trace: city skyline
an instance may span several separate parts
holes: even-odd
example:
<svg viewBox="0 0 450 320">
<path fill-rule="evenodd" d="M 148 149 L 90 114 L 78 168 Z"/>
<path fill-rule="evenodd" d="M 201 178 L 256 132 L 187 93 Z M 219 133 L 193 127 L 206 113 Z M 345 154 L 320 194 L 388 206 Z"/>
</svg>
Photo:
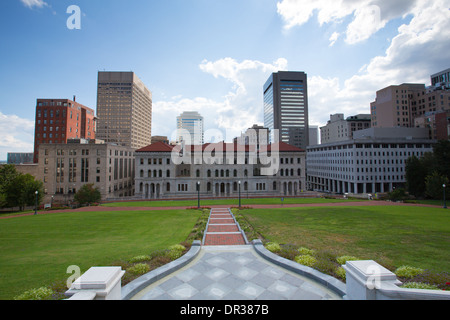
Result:
<svg viewBox="0 0 450 320">
<path fill-rule="evenodd" d="M 0 3 L 0 24 L 4 42 L 8 48 L 0 53 L 2 74 L 0 78 L 0 128 L 3 140 L 0 146 L 0 160 L 6 160 L 6 152 L 29 152 L 33 150 L 36 99 L 70 98 L 75 95 L 81 104 L 96 110 L 97 71 L 132 71 L 137 73 L 153 94 L 153 135 L 170 136 L 176 129 L 174 115 L 188 110 L 197 111 L 205 117 L 205 130 L 212 128 L 230 132 L 225 138 L 229 141 L 254 124 L 263 124 L 263 84 L 271 73 L 281 71 L 303 71 L 308 74 L 310 125 L 325 125 L 330 114 L 339 113 L 351 114 L 368 113 L 377 91 L 385 87 L 408 82 L 430 84 L 430 75 L 448 68 L 450 45 L 447 40 L 450 32 L 450 1 L 399 1 L 363 0 L 356 4 L 346 0 L 336 1 L 265 0 L 216 2 L 206 1 L 174 1 L 166 2 L 132 1 L 85 1 L 61 2 L 53 0 L 14 0 Z M 81 10 L 81 30 L 71 30 L 66 26 L 68 5 L 77 5 Z"/>
</svg>

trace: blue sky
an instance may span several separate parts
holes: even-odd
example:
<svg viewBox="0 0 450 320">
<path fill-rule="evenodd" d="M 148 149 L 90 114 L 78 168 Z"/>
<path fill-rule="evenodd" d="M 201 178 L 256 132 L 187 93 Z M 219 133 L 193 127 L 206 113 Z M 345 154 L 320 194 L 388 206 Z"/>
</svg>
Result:
<svg viewBox="0 0 450 320">
<path fill-rule="evenodd" d="M 78 102 L 96 110 L 97 71 L 134 71 L 153 93 L 153 113 L 152 134 L 173 136 L 176 124 L 176 116 L 183 111 L 199 111 L 205 118 L 205 127 L 214 138 L 230 140 L 255 123 L 263 124 L 262 103 L 262 86 L 270 74 L 280 70 L 303 71 L 308 74 L 310 125 L 325 125 L 330 114 L 340 112 L 348 116 L 359 113 L 369 113 L 369 104 L 374 100 L 376 91 L 389 85 L 410 82 L 429 84 L 431 74 L 450 67 L 450 0 L 359 0 L 128 0 L 2 0 L 0 4 L 1 49 L 0 56 L 0 160 L 6 159 L 7 151 L 33 152 L 35 106 L 37 98 L 71 98 L 76 94 Z M 65 12 L 70 5 L 77 5 L 81 10 L 81 30 L 68 30 L 66 22 L 71 15 Z"/>
</svg>

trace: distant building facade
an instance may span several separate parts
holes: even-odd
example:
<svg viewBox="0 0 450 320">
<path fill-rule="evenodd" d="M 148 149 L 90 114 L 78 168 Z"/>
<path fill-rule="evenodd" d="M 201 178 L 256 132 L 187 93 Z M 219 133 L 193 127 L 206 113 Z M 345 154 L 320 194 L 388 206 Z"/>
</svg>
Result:
<svg viewBox="0 0 450 320">
<path fill-rule="evenodd" d="M 177 143 L 186 142 L 186 143 L 196 145 L 204 143 L 204 118 L 197 112 L 191 112 L 184 112 L 179 116 L 177 118 Z"/>
<path fill-rule="evenodd" d="M 352 140 L 342 141 L 308 147 L 307 154 L 307 184 L 309 190 L 337 193 L 347 193 L 360 194 L 384 192 L 389 192 L 399 187 L 404 187 L 406 182 L 405 175 L 405 168 L 406 160 L 413 155 L 419 158 L 428 152 L 433 152 L 432 146 L 436 141 L 428 139 L 428 130 L 421 128 L 371 128 L 366 130 L 356 131 Z"/>
<path fill-rule="evenodd" d="M 75 98 L 73 100 L 65 99 L 37 99 L 35 127 L 34 160 L 33 158 L 34 163 L 37 163 L 39 156 L 39 146 L 42 144 L 54 144 L 67 143 L 68 140 L 76 138 L 83 139 L 95 139 L 95 119 L 96 121 L 94 110 L 78 103 Z"/>
<path fill-rule="evenodd" d="M 241 145 L 249 145 L 256 146 L 256 148 L 259 148 L 260 144 L 266 145 L 269 143 L 270 137 L 270 130 L 267 128 L 263 126 L 256 124 L 254 124 L 251 128 L 247 129 L 244 133 L 242 133 L 240 137 L 235 138 L 234 141 L 235 142 Z"/>
<path fill-rule="evenodd" d="M 305 160 L 306 156 L 305 151 L 282 142 L 277 145 L 268 145 L 259 150 L 248 145 L 241 145 L 237 143 L 226 143 L 208 144 L 193 146 L 173 146 L 159 142 L 136 151 L 136 199 L 157 199 L 196 198 L 198 194 L 198 185 L 201 197 L 213 198 L 218 197 L 231 197 L 238 198 L 240 189 L 241 197 L 268 196 L 293 196 L 300 195 L 305 188 L 306 178 Z M 263 159 L 270 159 L 269 169 L 267 164 Z M 265 171 L 271 172 L 268 176 Z"/>
<path fill-rule="evenodd" d="M 152 136 L 151 142 L 153 143 L 151 144 L 158 142 L 163 142 L 167 144 L 170 144 L 170 142 L 167 136 Z"/>
<path fill-rule="evenodd" d="M 319 127 L 317 126 L 311 126 L 310 124 L 309 129 L 309 146 L 311 146 L 319 144 Z"/>
<path fill-rule="evenodd" d="M 435 74 L 431 75 L 431 85 L 436 88 L 446 89 L 450 89 L 450 68 L 443 70 Z"/>
<path fill-rule="evenodd" d="M 272 132 L 277 129 L 280 133 L 280 141 L 281 141 L 305 150 L 309 143 L 309 125 L 308 100 L 307 75 L 303 72 L 280 71 L 272 74 L 264 85 L 263 89 L 264 99 L 264 126 Z"/>
<path fill-rule="evenodd" d="M 34 153 L 14 152 L 13 152 L 9 152 L 7 155 L 7 164 L 29 164 L 35 162 L 33 161 Z"/>
<path fill-rule="evenodd" d="M 351 140 L 354 132 L 360 130 L 367 129 L 371 127 L 371 114 L 360 114 L 353 116 L 344 119 L 344 114 L 333 114 L 335 115 L 330 115 L 330 119 L 326 126 L 320 128 L 321 132 L 321 144 L 336 142 L 341 141 Z"/>
<path fill-rule="evenodd" d="M 100 190 L 102 196 L 102 200 L 122 198 L 134 195 L 134 181 L 135 171 L 134 151 L 132 148 L 108 144 L 98 140 L 70 139 L 67 144 L 45 144 L 41 145 L 41 151 L 39 155 L 39 162 L 37 178 L 43 182 L 47 201 L 53 196 L 54 200 L 65 203 L 72 201 L 74 195 L 83 185 L 91 183 Z"/>
<path fill-rule="evenodd" d="M 372 127 L 414 127 L 423 122 L 422 120 L 416 121 L 417 118 L 427 117 L 431 114 L 450 110 L 450 69 L 446 69 L 438 73 L 431 75 L 431 86 L 426 87 L 425 84 L 403 84 L 390 86 L 380 90 L 376 94 L 376 100 L 371 103 L 371 115 Z"/>
<path fill-rule="evenodd" d="M 98 72 L 97 111 L 98 122 L 97 129 L 97 138 L 103 140 L 107 143 L 112 143 L 137 149 L 141 148 L 151 143 L 152 107 L 152 94 L 134 72 Z"/>
<path fill-rule="evenodd" d="M 429 131 L 429 138 L 435 140 L 446 140 L 450 139 L 450 109 L 447 110 L 425 113 L 425 115 L 421 116 L 415 118 L 414 126 L 420 128 L 427 128 Z"/>
</svg>

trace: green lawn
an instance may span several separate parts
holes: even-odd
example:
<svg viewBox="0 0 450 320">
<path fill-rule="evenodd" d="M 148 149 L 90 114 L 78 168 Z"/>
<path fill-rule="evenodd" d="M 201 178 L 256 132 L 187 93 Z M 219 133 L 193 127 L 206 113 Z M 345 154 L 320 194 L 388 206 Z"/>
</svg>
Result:
<svg viewBox="0 0 450 320">
<path fill-rule="evenodd" d="M 253 199 L 241 198 L 241 205 L 244 206 L 260 204 L 263 205 L 297 204 L 327 203 L 335 203 L 357 201 L 365 201 L 363 200 L 348 200 L 334 199 L 312 198 L 284 198 L 283 202 L 280 198 L 261 198 Z M 198 200 L 175 200 L 153 201 L 140 201 L 126 202 L 106 203 L 101 206 L 114 207 L 197 207 L 198 203 Z M 206 199 L 199 202 L 201 206 L 223 205 L 230 206 L 239 206 L 239 199 Z"/>
<path fill-rule="evenodd" d="M 337 255 L 352 255 L 364 259 L 374 260 L 386 266 L 398 267 L 404 264 L 440 272 L 450 272 L 450 212 L 439 208 L 389 206 L 371 207 L 348 207 L 288 208 L 267 210 L 257 209 L 240 211 L 248 221 L 269 241 L 306 247 L 312 249 L 332 252 Z"/>
<path fill-rule="evenodd" d="M 39 215 L 0 220 L 0 299 L 10 299 L 27 290 L 51 284 L 56 280 L 66 280 L 71 274 L 66 273 L 67 268 L 72 265 L 80 266 L 82 273 L 92 266 L 111 265 L 114 261 L 131 258 L 138 255 L 149 254 L 151 251 L 165 249 L 174 244 L 184 242 L 200 216 L 200 212 L 195 210 L 168 210 L 170 211 L 110 212 L 68 213 Z"/>
</svg>

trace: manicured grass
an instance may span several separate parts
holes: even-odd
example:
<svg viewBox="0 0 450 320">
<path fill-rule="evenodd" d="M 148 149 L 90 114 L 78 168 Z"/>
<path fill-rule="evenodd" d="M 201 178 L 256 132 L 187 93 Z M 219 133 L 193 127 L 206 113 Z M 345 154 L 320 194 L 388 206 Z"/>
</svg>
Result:
<svg viewBox="0 0 450 320">
<path fill-rule="evenodd" d="M 363 200 L 347 200 L 335 199 L 313 198 L 284 198 L 283 202 L 280 198 L 261 198 L 253 199 L 241 198 L 241 205 L 244 206 L 260 204 L 263 205 L 297 204 L 329 203 L 335 203 L 355 201 L 365 201 Z M 197 207 L 199 201 L 195 200 L 175 200 L 153 201 L 143 201 L 121 202 L 103 204 L 102 206 L 113 207 Z M 200 202 L 201 207 L 214 205 L 239 206 L 239 199 L 205 199 Z"/>
<path fill-rule="evenodd" d="M 374 260 L 388 267 L 398 267 L 402 265 L 409 265 L 439 272 L 448 272 L 450 268 L 450 217 L 449 211 L 437 208 L 391 206 L 363 207 L 352 207 L 287 208 L 266 210 L 258 209 L 240 211 L 252 225 L 266 240 L 284 244 L 292 244 L 299 247 L 305 247 L 321 251 L 327 251 L 337 255 L 350 255 L 365 259 Z"/>
<path fill-rule="evenodd" d="M 71 274 L 66 273 L 68 267 L 72 265 L 78 265 L 83 273 L 92 266 L 99 266 L 110 265 L 115 261 L 149 253 L 156 250 L 161 250 L 185 241 L 201 214 L 198 210 L 169 210 L 167 211 L 140 211 L 62 213 L 32 216 L 0 220 L 0 299 L 11 299 L 27 290 L 51 284 L 56 280 L 65 281 Z"/>
</svg>

